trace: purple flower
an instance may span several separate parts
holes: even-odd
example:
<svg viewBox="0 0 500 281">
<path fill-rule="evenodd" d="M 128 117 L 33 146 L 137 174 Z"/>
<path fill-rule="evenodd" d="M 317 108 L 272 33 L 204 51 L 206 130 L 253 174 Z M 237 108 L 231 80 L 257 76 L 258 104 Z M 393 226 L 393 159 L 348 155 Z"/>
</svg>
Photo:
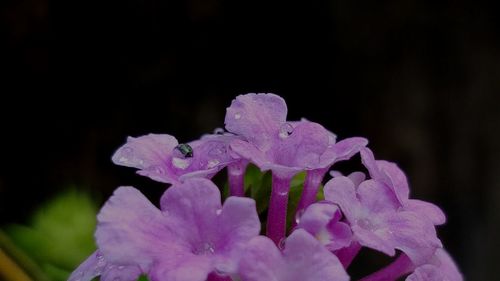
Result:
<svg viewBox="0 0 500 281">
<path fill-rule="evenodd" d="M 383 184 L 393 191 L 400 206 L 404 207 L 405 210 L 412 211 L 427 217 L 435 225 L 442 225 L 447 220 L 444 214 L 440 209 L 440 208 L 431 203 L 419 200 L 409 199 L 409 187 L 407 179 L 404 173 L 396 164 L 382 160 L 375 160 L 374 156 L 371 150 L 367 148 L 362 148 L 361 153 L 362 161 L 365 167 L 367 168 L 371 178 Z"/>
<path fill-rule="evenodd" d="M 152 204 L 137 190 L 131 187 L 122 187 L 118 188 L 99 213 L 96 237 L 99 250 L 109 263 L 131 266 L 137 266 L 153 280 L 204 281 L 210 273 L 225 274 L 229 275 L 236 272 L 240 253 L 248 241 L 259 234 L 260 224 L 255 207 L 255 202 L 250 198 L 229 197 L 221 207 L 220 192 L 210 180 L 199 178 L 194 178 L 168 188 L 161 199 L 161 211 Z"/>
<path fill-rule="evenodd" d="M 306 281 L 348 281 L 349 277 L 343 268 L 336 256 L 330 252 L 324 247 L 313 237 L 304 230 L 298 229 L 287 238 L 283 252 L 278 249 L 270 239 L 260 236 L 252 239 L 247 246 L 247 249 L 240 262 L 239 270 L 242 281 Z"/>
<path fill-rule="evenodd" d="M 195 177 L 201 177 L 210 178 L 227 165 L 238 161 L 232 157 L 228 151 L 228 143 L 237 137 L 229 135 L 207 135 L 198 140 L 185 144 L 179 145 L 178 141 L 172 136 L 164 134 L 150 134 L 136 138 L 129 137 L 126 144 L 119 148 L 112 157 L 114 163 L 120 165 L 139 169 L 138 174 L 149 177 L 154 180 L 165 183 L 171 184 L 181 182 L 188 178 Z M 186 151 L 193 149 L 191 153 Z"/>
<path fill-rule="evenodd" d="M 317 190 L 325 173 L 334 162 L 347 159 L 359 151 L 362 146 L 366 145 L 367 141 L 361 138 L 356 138 L 345 140 L 336 144 L 336 137 L 319 124 L 305 120 L 298 122 L 286 122 L 287 108 L 285 101 L 279 96 L 272 94 L 249 94 L 238 96 L 227 110 L 225 120 L 226 130 L 242 137 L 242 140 L 235 140 L 231 142 L 231 149 L 237 154 L 255 164 L 262 170 L 271 170 L 273 174 L 273 183 L 268 215 L 267 234 L 277 244 L 285 235 L 285 226 L 288 194 L 292 177 L 297 173 L 305 170 L 309 171 L 306 181 L 303 198 L 299 204 L 299 209 L 305 208 L 314 201 Z"/>
<path fill-rule="evenodd" d="M 394 257 L 396 248 L 402 251 L 417 265 L 425 263 L 433 254 L 437 248 L 442 246 L 440 241 L 436 236 L 434 225 L 426 218 L 416 212 L 400 209 L 399 202 L 392 189 L 375 180 L 367 180 L 356 186 L 350 178 L 341 176 L 333 178 L 324 187 L 325 198 L 334 203 L 338 204 L 353 232 L 353 240 L 364 246 L 380 251 Z"/>
<path fill-rule="evenodd" d="M 287 178 L 307 168 L 313 168 L 320 164 L 321 156 L 326 150 L 330 143 L 330 133 L 319 124 L 307 121 L 297 122 L 293 124 L 286 122 L 287 109 L 285 101 L 280 97 L 273 94 L 248 94 L 238 96 L 227 110 L 225 121 L 226 129 L 231 132 L 243 137 L 245 140 L 236 140 L 231 143 L 231 147 L 236 153 L 249 160 L 263 170 L 271 170 L 282 178 Z"/>
<path fill-rule="evenodd" d="M 317 240 L 329 250 L 332 251 L 347 247 L 351 243 L 352 233 L 348 224 L 338 221 L 341 219 L 342 215 L 337 206 L 333 204 L 325 202 L 321 202 L 310 205 L 302 214 L 303 215 L 297 216 L 297 227 L 305 230 L 315 237 Z"/>
<path fill-rule="evenodd" d="M 136 266 L 114 265 L 107 262 L 99 251 L 96 251 L 85 260 L 71 275 L 67 281 L 89 281 L 98 276 L 101 276 L 100 280 L 105 281 L 113 281 L 117 280 L 126 281 L 136 281 L 139 276 L 140 276 L 141 272 L 140 268 Z"/>
<path fill-rule="evenodd" d="M 430 263 L 422 265 L 416 268 L 413 273 L 406 278 L 406 281 L 462 281 L 463 278 L 455 263 L 449 255 L 444 249 L 440 248 L 436 250 L 435 254 L 431 260 Z"/>
</svg>

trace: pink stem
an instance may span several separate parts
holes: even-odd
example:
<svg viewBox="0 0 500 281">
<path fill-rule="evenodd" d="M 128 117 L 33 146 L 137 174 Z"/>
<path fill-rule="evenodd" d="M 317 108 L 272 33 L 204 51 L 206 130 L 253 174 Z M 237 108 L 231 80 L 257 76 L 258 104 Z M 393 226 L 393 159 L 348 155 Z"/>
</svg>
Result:
<svg viewBox="0 0 500 281">
<path fill-rule="evenodd" d="M 317 169 L 315 170 L 311 170 L 307 171 L 306 178 L 304 182 L 304 186 L 300 200 L 297 206 L 296 213 L 302 212 L 300 211 L 306 208 L 310 205 L 316 201 L 317 192 L 325 174 L 329 169 Z M 292 221 L 292 227 L 296 227 L 296 221 Z"/>
<path fill-rule="evenodd" d="M 239 161 L 228 165 L 228 180 L 229 186 L 230 196 L 238 196 L 243 197 L 245 196 L 244 191 L 244 179 L 246 167 L 248 163 L 249 162 L 243 161 Z"/>
<path fill-rule="evenodd" d="M 411 261 L 406 254 L 403 253 L 398 256 L 399 257 L 387 266 L 359 280 L 360 281 L 394 281 L 404 275 L 413 271 L 415 267 Z"/>
<path fill-rule="evenodd" d="M 267 224 L 267 236 L 272 240 L 278 245 L 281 240 L 285 237 L 286 231 L 286 219 L 287 211 L 288 197 L 292 176 L 285 176 L 283 177 L 276 175 L 273 172 L 272 179 L 272 191 L 270 200 L 269 204 Z"/>
</svg>

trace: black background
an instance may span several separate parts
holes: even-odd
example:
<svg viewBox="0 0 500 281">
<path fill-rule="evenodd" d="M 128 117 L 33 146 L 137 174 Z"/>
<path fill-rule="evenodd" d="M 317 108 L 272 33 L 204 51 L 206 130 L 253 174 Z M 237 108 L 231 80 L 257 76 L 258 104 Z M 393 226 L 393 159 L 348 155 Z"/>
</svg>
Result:
<svg viewBox="0 0 500 281">
<path fill-rule="evenodd" d="M 366 136 L 377 157 L 397 162 L 408 174 L 414 197 L 434 202 L 442 207 L 448 215 L 448 223 L 439 229 L 443 242 L 459 263 L 468 280 L 493 280 L 500 275 L 497 264 L 500 259 L 500 213 L 497 208 L 500 201 L 500 152 L 498 148 L 500 111 L 500 23 L 496 7 L 485 1 L 346 1 L 233 1 L 209 0 L 169 1 L 165 0 L 89 1 L 4 0 L 1 5 L 1 40 L 0 67 L 2 74 L 0 114 L 1 120 L 0 223 L 24 222 L 34 207 L 71 184 L 89 189 L 102 201 L 119 185 L 136 185 L 152 196 L 160 194 L 159 185 L 133 174 L 132 170 L 113 166 L 109 157 L 128 135 L 136 136 L 152 132 L 173 134 L 181 141 L 188 141 L 223 124 L 225 109 L 236 95 L 251 92 L 273 92 L 284 97 L 288 103 L 290 119 L 307 118 L 321 123 L 341 137 Z"/>
</svg>

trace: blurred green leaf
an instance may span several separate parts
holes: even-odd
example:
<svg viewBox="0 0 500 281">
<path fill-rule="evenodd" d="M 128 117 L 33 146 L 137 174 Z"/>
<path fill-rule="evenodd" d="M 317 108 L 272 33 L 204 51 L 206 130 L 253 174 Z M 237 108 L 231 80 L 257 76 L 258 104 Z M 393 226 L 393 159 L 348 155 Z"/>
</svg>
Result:
<svg viewBox="0 0 500 281">
<path fill-rule="evenodd" d="M 95 250 L 93 235 L 95 229 L 96 221 L 97 207 L 88 194 L 82 192 L 75 189 L 71 189 L 49 201 L 36 211 L 31 220 L 29 226 L 17 225 L 11 225 L 6 227 L 6 231 L 14 243 L 27 254 L 32 257 L 48 276 L 53 280 L 66 280 L 70 272 L 89 255 Z"/>
</svg>

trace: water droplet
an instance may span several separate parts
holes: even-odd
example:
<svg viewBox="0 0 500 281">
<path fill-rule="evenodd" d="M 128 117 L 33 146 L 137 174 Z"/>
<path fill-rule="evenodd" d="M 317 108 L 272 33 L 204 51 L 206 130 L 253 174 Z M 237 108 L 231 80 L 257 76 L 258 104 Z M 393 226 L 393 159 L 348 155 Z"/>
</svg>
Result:
<svg viewBox="0 0 500 281">
<path fill-rule="evenodd" d="M 278 244 L 278 248 L 281 250 L 284 250 L 286 245 L 286 238 L 282 238 L 279 242 Z"/>
<path fill-rule="evenodd" d="M 216 134 L 221 135 L 225 133 L 225 130 L 222 128 L 216 128 L 215 130 L 214 128 L 213 134 Z"/>
<path fill-rule="evenodd" d="M 363 218 L 356 221 L 356 223 L 362 228 L 368 230 L 373 230 L 375 229 L 375 225 L 372 222 L 372 221 L 366 218 Z"/>
<path fill-rule="evenodd" d="M 165 174 L 165 171 L 163 167 L 158 165 L 157 165 L 153 167 L 154 172 L 158 174 Z"/>
<path fill-rule="evenodd" d="M 222 209 L 217 209 L 216 211 L 216 215 L 220 215 L 222 213 Z"/>
<path fill-rule="evenodd" d="M 104 258 L 102 254 L 99 253 L 96 255 L 97 259 L 97 265 L 95 266 L 100 267 L 105 266 L 105 262 Z"/>
<path fill-rule="evenodd" d="M 193 157 L 193 148 L 188 144 L 183 144 L 183 143 L 178 145 L 174 148 L 173 155 L 176 157 L 188 158 Z M 180 152 L 180 156 L 179 154 Z"/>
<path fill-rule="evenodd" d="M 303 215 L 305 211 L 304 209 L 301 209 L 297 211 L 295 215 L 295 220 L 296 224 L 299 224 L 302 216 Z"/>
<path fill-rule="evenodd" d="M 177 168 L 180 169 L 184 170 L 185 169 L 190 165 L 191 161 L 190 159 L 186 159 L 174 157 L 173 159 L 172 157 L 172 165 Z"/>
<path fill-rule="evenodd" d="M 224 155 L 227 151 L 226 145 L 222 144 L 223 143 L 220 143 L 213 145 L 213 147 L 209 150 L 208 155 L 212 157 L 220 157 Z"/>
<path fill-rule="evenodd" d="M 121 163 L 127 163 L 131 160 L 129 159 L 132 158 L 133 150 L 131 147 L 125 147 L 123 148 L 122 148 L 119 155 L 120 155 L 119 159 L 117 160 Z"/>
<path fill-rule="evenodd" d="M 240 113 L 236 113 L 234 116 L 235 119 L 238 120 L 241 118 L 241 114 Z"/>
<path fill-rule="evenodd" d="M 216 167 L 220 162 L 220 161 L 216 159 L 213 159 L 209 161 L 206 168 L 209 169 Z"/>
<path fill-rule="evenodd" d="M 213 245 L 210 243 L 206 242 L 199 248 L 194 251 L 195 254 L 202 255 L 209 255 L 214 254 L 215 251 Z"/>
<path fill-rule="evenodd" d="M 279 133 L 279 137 L 283 139 L 288 138 L 293 132 L 293 126 L 289 123 L 284 123 L 280 128 Z"/>
</svg>

